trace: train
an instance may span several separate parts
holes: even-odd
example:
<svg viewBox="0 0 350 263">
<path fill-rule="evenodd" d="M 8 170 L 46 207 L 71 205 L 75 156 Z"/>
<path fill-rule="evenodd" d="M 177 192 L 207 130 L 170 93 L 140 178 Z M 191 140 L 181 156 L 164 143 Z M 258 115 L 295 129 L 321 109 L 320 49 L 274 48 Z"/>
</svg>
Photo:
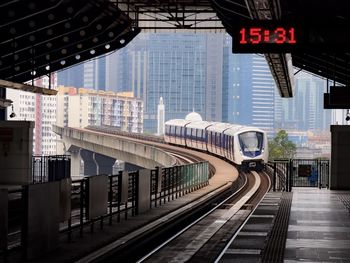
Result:
<svg viewBox="0 0 350 263">
<path fill-rule="evenodd" d="M 268 159 L 268 146 L 267 133 L 259 128 L 241 125 L 237 125 L 228 123 L 212 122 L 197 120 L 190 120 L 186 119 L 173 119 L 165 122 L 165 126 L 164 141 L 169 144 L 178 145 L 186 147 L 211 153 L 234 163 L 240 168 L 244 170 L 262 170 Z"/>
</svg>

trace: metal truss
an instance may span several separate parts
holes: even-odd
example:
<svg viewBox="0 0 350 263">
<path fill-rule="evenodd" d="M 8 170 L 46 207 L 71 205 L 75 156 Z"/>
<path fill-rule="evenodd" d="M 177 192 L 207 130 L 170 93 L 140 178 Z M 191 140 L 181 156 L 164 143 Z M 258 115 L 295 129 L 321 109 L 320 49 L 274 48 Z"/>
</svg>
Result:
<svg viewBox="0 0 350 263">
<path fill-rule="evenodd" d="M 186 30 L 197 30 L 213 32 L 225 32 L 225 29 L 222 24 L 220 19 L 217 16 L 211 5 L 211 0 L 157 0 L 153 1 L 149 0 L 109 0 L 124 12 L 129 15 L 130 18 L 134 20 L 136 26 L 142 29 L 143 32 L 148 31 L 155 32 L 161 30 L 173 30 L 177 31 Z"/>
</svg>

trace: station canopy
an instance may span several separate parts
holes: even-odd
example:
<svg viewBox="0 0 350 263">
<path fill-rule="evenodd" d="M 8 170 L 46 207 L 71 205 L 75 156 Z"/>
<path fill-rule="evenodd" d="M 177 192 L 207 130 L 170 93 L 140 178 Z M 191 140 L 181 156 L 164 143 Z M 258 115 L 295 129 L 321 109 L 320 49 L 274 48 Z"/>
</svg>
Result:
<svg viewBox="0 0 350 263">
<path fill-rule="evenodd" d="M 24 82 L 32 79 L 70 66 L 123 47 L 129 43 L 140 31 L 133 23 L 131 19 L 114 4 L 105 0 L 48 0 L 44 1 L 34 0 L 3 0 L 0 5 L 0 79 L 15 82 Z"/>
<path fill-rule="evenodd" d="M 123 47 L 129 43 L 140 31 L 160 32 L 164 30 L 176 32 L 188 31 L 227 32 L 236 40 L 237 26 L 256 21 L 296 21 L 308 23 L 312 21 L 316 26 L 327 24 L 333 25 L 314 32 L 313 27 L 305 27 L 309 30 L 303 33 L 310 36 L 317 32 L 315 36 L 325 43 L 321 48 L 305 45 L 302 49 L 294 50 L 273 49 L 269 50 L 257 49 L 251 53 L 264 53 L 282 97 L 293 97 L 294 66 L 325 78 L 336 83 L 348 85 L 350 81 L 350 46 L 348 34 L 349 19 L 347 0 L 307 0 L 180 0 L 49 0 L 45 1 L 33 0 L 4 0 L 0 6 L 1 15 L 0 20 L 1 39 L 0 44 L 0 79 L 18 82 L 23 82 L 67 67 Z M 261 32 L 260 39 L 270 38 Z M 348 44 L 344 50 L 344 45 Z"/>
</svg>

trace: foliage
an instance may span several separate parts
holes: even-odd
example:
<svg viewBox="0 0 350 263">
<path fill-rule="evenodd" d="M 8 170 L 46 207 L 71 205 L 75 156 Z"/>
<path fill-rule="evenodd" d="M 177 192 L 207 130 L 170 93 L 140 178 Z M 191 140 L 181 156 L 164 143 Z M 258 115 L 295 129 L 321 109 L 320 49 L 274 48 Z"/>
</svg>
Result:
<svg viewBox="0 0 350 263">
<path fill-rule="evenodd" d="M 270 161 L 276 159 L 283 158 L 287 158 L 289 159 L 294 157 L 296 150 L 296 146 L 292 141 L 288 140 L 288 135 L 286 131 L 284 130 L 280 130 L 273 139 L 273 140 L 269 141 L 269 159 Z"/>
</svg>

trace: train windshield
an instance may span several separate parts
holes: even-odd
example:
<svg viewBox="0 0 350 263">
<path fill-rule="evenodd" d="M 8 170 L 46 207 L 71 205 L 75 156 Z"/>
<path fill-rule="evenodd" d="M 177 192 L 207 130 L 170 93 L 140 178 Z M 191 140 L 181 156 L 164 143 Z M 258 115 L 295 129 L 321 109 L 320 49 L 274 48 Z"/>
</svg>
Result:
<svg viewBox="0 0 350 263">
<path fill-rule="evenodd" d="M 260 155 L 262 151 L 263 141 L 263 134 L 264 133 L 251 131 L 252 132 L 245 132 L 238 135 L 240 145 L 243 155 L 249 157 L 254 157 Z"/>
</svg>

